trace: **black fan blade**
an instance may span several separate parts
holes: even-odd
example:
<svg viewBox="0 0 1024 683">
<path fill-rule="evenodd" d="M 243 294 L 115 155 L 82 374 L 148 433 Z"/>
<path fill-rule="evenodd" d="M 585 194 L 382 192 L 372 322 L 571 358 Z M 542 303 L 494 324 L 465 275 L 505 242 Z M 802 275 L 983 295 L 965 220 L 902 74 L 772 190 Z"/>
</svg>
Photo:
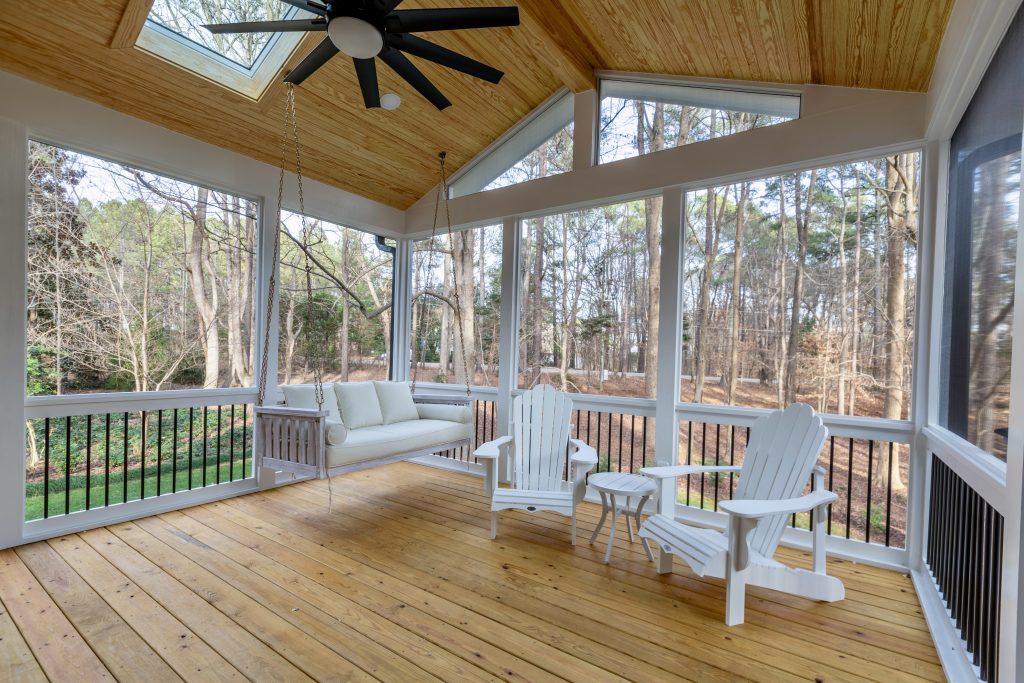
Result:
<svg viewBox="0 0 1024 683">
<path fill-rule="evenodd" d="M 400 51 L 389 46 L 385 46 L 378 56 L 423 96 L 441 111 L 452 104 Z"/>
<path fill-rule="evenodd" d="M 296 8 L 318 14 L 325 15 L 327 14 L 327 7 L 321 3 L 314 0 L 280 0 L 283 2 Z"/>
<path fill-rule="evenodd" d="M 380 101 L 378 82 L 375 62 L 373 58 L 365 59 L 353 58 L 353 61 L 366 108 L 376 108 L 381 106 Z"/>
<path fill-rule="evenodd" d="M 520 25 L 518 7 L 462 8 L 398 10 L 385 17 L 385 25 L 388 32 L 398 33 L 498 27 Z"/>
<path fill-rule="evenodd" d="M 377 12 L 385 14 L 389 13 L 395 9 L 403 0 L 374 0 L 375 8 Z"/>
<path fill-rule="evenodd" d="M 300 20 L 292 20 L 211 24 L 202 26 L 212 33 L 218 34 L 227 33 L 260 33 L 308 31 L 325 31 L 328 23 L 323 19 L 304 19 Z"/>
<path fill-rule="evenodd" d="M 492 83 L 497 84 L 503 76 L 503 72 L 480 62 L 418 37 L 413 35 L 405 34 L 386 34 L 386 40 L 387 44 L 402 51 L 459 71 Z"/>
<path fill-rule="evenodd" d="M 313 73 L 338 53 L 338 49 L 329 38 L 326 38 L 316 47 L 293 69 L 285 76 L 285 81 L 294 84 L 300 84 Z"/>
</svg>

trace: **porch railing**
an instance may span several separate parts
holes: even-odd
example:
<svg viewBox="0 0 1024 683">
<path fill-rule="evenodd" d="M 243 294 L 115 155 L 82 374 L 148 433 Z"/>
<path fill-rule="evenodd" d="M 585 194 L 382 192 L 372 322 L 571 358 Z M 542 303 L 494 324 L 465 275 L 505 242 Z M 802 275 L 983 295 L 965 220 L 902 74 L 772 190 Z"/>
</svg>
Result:
<svg viewBox="0 0 1024 683">
<path fill-rule="evenodd" d="M 1000 610 L 1003 552 L 1003 516 L 979 493 L 938 456 L 932 454 L 929 488 L 928 534 L 924 560 L 945 606 L 950 620 L 964 642 L 967 655 L 977 669 L 981 680 L 995 683 L 998 679 L 1000 636 Z"/>
<path fill-rule="evenodd" d="M 161 397 L 137 393 L 135 402 L 126 397 L 72 396 L 29 399 L 26 403 L 26 426 L 28 449 L 26 456 L 25 521 L 44 519 L 252 478 L 252 401 L 246 392 L 169 392 Z"/>
</svg>

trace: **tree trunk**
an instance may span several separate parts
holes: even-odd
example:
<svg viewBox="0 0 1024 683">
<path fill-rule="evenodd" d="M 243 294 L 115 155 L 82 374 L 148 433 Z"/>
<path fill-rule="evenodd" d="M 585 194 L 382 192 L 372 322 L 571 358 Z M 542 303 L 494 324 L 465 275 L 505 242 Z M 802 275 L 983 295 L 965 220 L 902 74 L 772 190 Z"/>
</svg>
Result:
<svg viewBox="0 0 1024 683">
<path fill-rule="evenodd" d="M 350 366 L 350 346 L 351 308 L 350 296 L 343 292 L 341 296 L 341 308 L 342 318 L 339 333 L 339 347 L 340 381 L 349 382 Z M 350 282 L 350 234 L 348 229 L 342 229 L 341 258 L 341 268 L 342 280 L 346 283 Z"/>
<path fill-rule="evenodd" d="M 455 306 L 453 343 L 455 350 L 453 360 L 456 383 L 469 386 L 473 384 L 477 365 L 476 350 L 474 272 L 476 231 L 458 231 L 451 236 L 452 256 L 453 291 L 457 295 L 452 299 Z"/>
<path fill-rule="evenodd" d="M 778 300 L 776 334 L 776 377 L 777 403 L 779 408 L 785 408 L 785 387 L 787 383 L 787 367 L 788 347 L 784 329 L 786 320 L 786 285 L 787 281 L 786 274 L 787 255 L 785 245 L 785 236 L 787 221 L 785 202 L 785 177 L 779 176 L 779 215 L 780 223 L 777 241 L 777 258 L 778 278 L 777 282 Z"/>
<path fill-rule="evenodd" d="M 787 355 L 787 377 L 785 397 L 785 403 L 789 405 L 797 400 L 798 370 L 797 366 L 803 290 L 803 279 L 806 266 L 807 241 L 809 216 L 816 179 L 816 171 L 812 170 L 807 193 L 805 210 L 801 211 L 801 174 L 797 174 L 795 185 L 795 207 L 798 248 L 793 284 L 792 307 Z"/>
<path fill-rule="evenodd" d="M 209 190 L 199 187 L 197 204 L 194 212 L 188 270 L 193 297 L 200 320 L 204 342 L 205 363 L 204 374 L 204 388 L 212 388 L 218 386 L 219 378 L 220 343 L 216 317 L 218 308 L 216 280 L 213 270 L 208 265 L 206 235 L 207 202 L 209 198 Z"/>
<path fill-rule="evenodd" d="M 734 405 L 739 372 L 739 349 L 741 338 L 740 330 L 741 316 L 741 276 L 743 235 L 745 219 L 745 210 L 749 192 L 749 183 L 742 183 L 738 197 L 734 246 L 733 271 L 729 333 L 729 377 L 728 381 L 726 403 L 730 405 Z"/>
</svg>

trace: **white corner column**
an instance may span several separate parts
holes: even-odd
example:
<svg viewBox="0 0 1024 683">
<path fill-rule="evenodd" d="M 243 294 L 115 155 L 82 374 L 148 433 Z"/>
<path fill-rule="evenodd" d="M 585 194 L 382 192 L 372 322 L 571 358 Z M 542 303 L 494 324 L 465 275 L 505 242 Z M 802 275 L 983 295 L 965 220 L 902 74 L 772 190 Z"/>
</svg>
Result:
<svg viewBox="0 0 1024 683">
<path fill-rule="evenodd" d="M 19 124 L 0 118 L 0 208 L 0 235 L 6 247 L 0 251 L 0 360 L 0 500 L 0 549 L 20 544 L 23 535 L 25 472 L 25 429 L 24 414 L 26 377 L 25 354 L 26 345 L 25 316 L 26 297 L 27 189 L 27 154 L 28 142 L 26 129 Z"/>
<path fill-rule="evenodd" d="M 392 325 L 393 338 L 391 343 L 390 376 L 393 381 L 408 381 L 409 377 L 412 331 L 413 241 L 409 239 L 397 239 L 394 265 Z"/>
<path fill-rule="evenodd" d="M 683 244 L 685 221 L 685 193 L 681 187 L 672 187 L 663 191 L 661 263 L 657 382 L 656 387 L 655 442 L 655 462 L 660 466 L 677 464 L 679 433 L 675 409 L 680 393 L 681 358 L 680 342 L 682 331 L 681 299 Z"/>
<path fill-rule="evenodd" d="M 519 311 L 519 296 L 520 241 L 521 231 L 519 218 L 506 218 L 503 223 L 500 320 L 499 331 L 499 366 L 496 405 L 496 436 L 505 436 L 510 434 L 510 417 L 513 392 L 516 387 L 518 371 Z M 507 479 L 507 463 L 499 465 L 499 476 L 503 482 Z"/>
</svg>

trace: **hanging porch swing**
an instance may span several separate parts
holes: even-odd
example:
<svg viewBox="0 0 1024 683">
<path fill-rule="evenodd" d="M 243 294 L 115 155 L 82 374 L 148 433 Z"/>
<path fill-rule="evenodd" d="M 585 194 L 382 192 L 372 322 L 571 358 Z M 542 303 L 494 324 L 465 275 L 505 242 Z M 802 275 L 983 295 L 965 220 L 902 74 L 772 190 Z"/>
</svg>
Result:
<svg viewBox="0 0 1024 683">
<path fill-rule="evenodd" d="M 470 369 L 468 365 L 458 291 L 452 292 L 466 387 L 464 397 L 415 395 L 417 375 L 417 346 L 414 338 L 410 360 L 411 386 L 399 382 L 377 383 L 338 383 L 349 393 L 361 392 L 360 401 L 334 401 L 333 388 L 324 385 L 324 352 L 329 346 L 328 331 L 322 326 L 310 326 L 311 334 L 322 332 L 326 338 L 309 340 L 312 385 L 282 386 L 288 405 L 268 405 L 269 345 L 263 344 L 254 427 L 254 461 L 263 486 L 276 485 L 278 472 L 291 474 L 294 479 L 326 478 L 351 471 L 470 446 L 473 430 Z M 286 157 L 289 138 L 294 147 L 294 161 L 302 225 L 300 247 L 305 256 L 303 267 L 307 311 L 314 315 L 313 264 L 308 251 L 312 231 L 305 216 L 301 154 L 293 85 L 286 88 L 285 131 L 277 197 L 277 220 L 280 227 L 284 193 Z M 273 322 L 272 310 L 277 288 L 277 266 L 281 256 L 281 228 L 275 231 L 273 254 L 275 266 L 271 270 L 267 291 L 264 339 L 270 339 Z M 380 412 L 391 416 L 367 423 L 355 414 L 365 406 L 364 396 L 393 396 L 393 405 L 379 404 Z M 443 194 L 447 208 L 447 183 L 443 152 L 439 155 L 441 180 L 436 201 L 429 268 L 433 269 L 433 257 L 440 203 Z M 450 215 L 446 211 L 449 249 L 453 243 Z M 346 405 L 352 413 L 346 419 Z M 345 458 L 336 455 L 344 449 Z"/>
</svg>

